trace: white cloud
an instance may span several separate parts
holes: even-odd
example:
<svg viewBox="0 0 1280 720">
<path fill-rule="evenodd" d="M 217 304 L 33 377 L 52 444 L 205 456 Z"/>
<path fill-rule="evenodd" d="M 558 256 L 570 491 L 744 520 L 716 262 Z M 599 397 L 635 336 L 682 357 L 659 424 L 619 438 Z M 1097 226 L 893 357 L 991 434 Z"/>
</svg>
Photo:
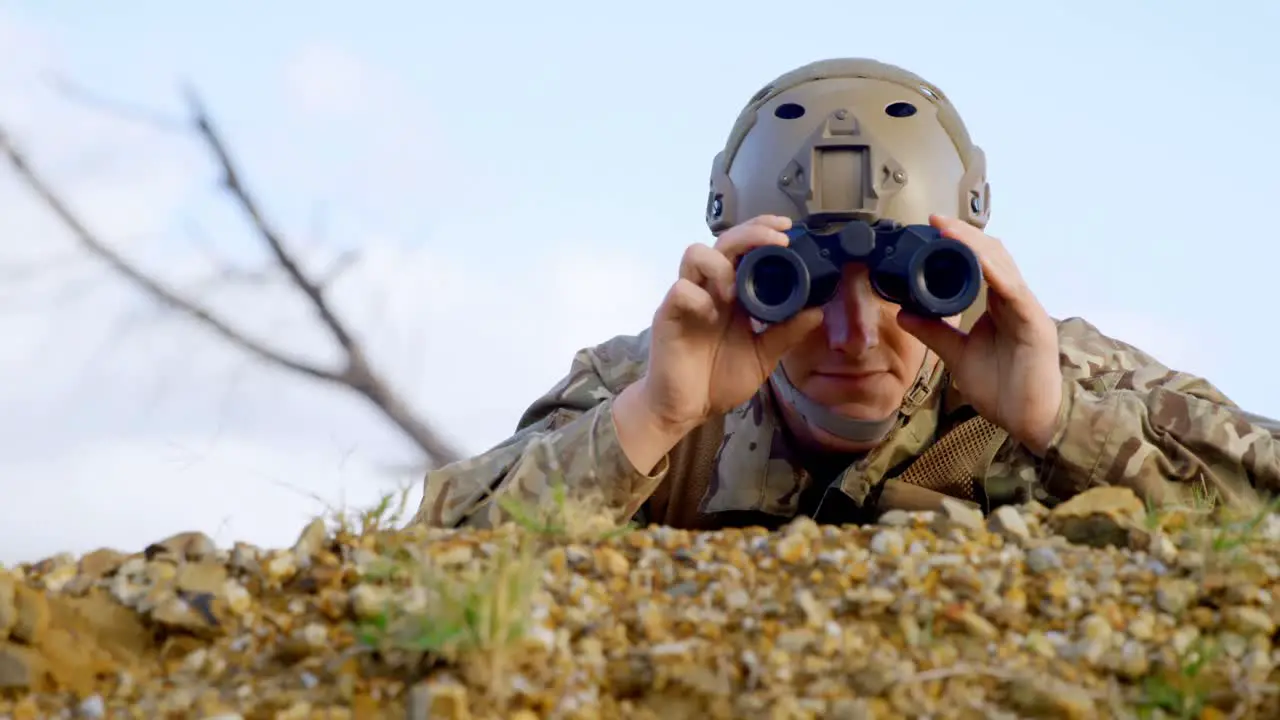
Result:
<svg viewBox="0 0 1280 720">
<path fill-rule="evenodd" d="M 380 81 L 365 63 L 352 53 L 331 45 L 311 44 L 304 47 L 290 58 L 283 70 L 284 86 L 289 99 L 307 112 L 330 114 L 345 114 L 357 109 L 379 89 L 372 87 Z"/>
<path fill-rule="evenodd" d="M 0 504 L 0 563 L 105 545 L 131 550 L 176 531 L 194 529 L 265 544 L 286 543 L 317 505 L 305 493 L 360 504 L 388 488 L 378 464 L 414 457 L 401 438 L 358 397 L 261 366 L 175 315 L 157 309 L 74 247 L 61 226 L 5 168 L 0 179 L 0 236 L 23 239 L 4 246 L 0 267 L 53 263 L 53 269 L 2 295 L 0 365 L 23 382 L 0 386 L 0 406 L 17 409 L 0 420 L 0 435 L 9 439 L 0 460 L 6 500 Z M 503 263 L 449 239 L 474 234 L 474 224 L 463 220 L 434 229 L 441 242 L 407 244 L 372 230 L 346 244 L 362 247 L 362 259 L 333 289 L 333 302 L 361 333 L 376 364 L 427 416 L 467 450 L 479 450 L 507 435 L 524 405 L 563 374 L 575 349 L 647 323 L 657 287 L 639 258 L 606 247 L 547 254 L 536 241 Z M 102 235 L 178 287 L 189 287 L 209 270 L 202 255 L 175 241 L 174 219 L 207 175 L 198 148 L 59 101 L 37 78 L 40 70 L 58 65 L 54 55 L 35 65 L 16 63 L 0 79 L 3 94 L 24 97 L 23 112 L 3 114 L 38 166 Z M 389 186 L 426 190 L 439 147 L 419 133 L 398 99 L 364 69 L 333 70 L 340 61 L 322 51 L 306 51 L 289 72 L 302 108 L 330 110 L 364 92 L 367 123 L 389 117 L 366 160 L 371 197 Z M 281 348 L 322 361 L 336 358 L 331 341 L 316 324 L 310 308 L 290 290 L 254 288 L 201 296 L 213 308 Z M 346 84 L 326 91 L 302 81 L 305 68 L 326 70 Z M 97 162 L 108 150 L 112 158 L 132 152 L 136 163 Z M 5 33 L 38 37 L 10 24 Z"/>
<path fill-rule="evenodd" d="M 37 382 L 0 390 L 0 405 L 22 409 L 11 421 L 25 427 L 0 428 L 12 438 L 29 434 L 29 447 L 0 460 L 0 475 L 26 479 L 22 494 L 0 505 L 1 548 L 25 557 L 104 543 L 132 549 L 181 528 L 214 531 L 230 515 L 235 538 L 262 543 L 281 542 L 315 506 L 306 496 L 280 490 L 273 481 L 287 481 L 336 503 L 339 490 L 369 501 L 388 486 L 375 470 L 378 464 L 413 458 L 393 429 L 350 394 L 325 389 L 256 365 L 194 328 L 173 322 L 141 331 L 92 365 L 84 362 L 109 330 L 87 335 L 69 331 L 44 340 L 39 352 L 7 361 L 12 370 Z M 514 270 L 496 274 L 480 261 L 463 262 L 426 251 L 372 243 L 368 264 L 356 267 L 334 298 L 341 312 L 363 331 L 379 316 L 383 330 L 367 335 L 367 346 L 378 365 L 428 417 L 471 452 L 507 436 L 524 406 L 563 373 L 577 347 L 641 327 L 651 312 L 644 291 L 618 294 L 615 289 L 637 279 L 637 262 L 579 256 L 570 262 L 550 262 L 562 274 L 547 279 Z M 227 295 L 216 307 L 264 332 L 281 316 L 260 309 L 286 305 L 256 291 Z M 300 318 L 263 334 L 280 346 L 306 349 L 319 341 L 312 322 Z M 69 308 L 66 325 L 76 329 L 119 314 L 99 302 Z M 60 518 L 50 526 L 29 508 L 48 508 Z M 53 358 L 57 373 L 41 368 Z M 612 303 L 597 302 L 609 289 Z"/>
</svg>

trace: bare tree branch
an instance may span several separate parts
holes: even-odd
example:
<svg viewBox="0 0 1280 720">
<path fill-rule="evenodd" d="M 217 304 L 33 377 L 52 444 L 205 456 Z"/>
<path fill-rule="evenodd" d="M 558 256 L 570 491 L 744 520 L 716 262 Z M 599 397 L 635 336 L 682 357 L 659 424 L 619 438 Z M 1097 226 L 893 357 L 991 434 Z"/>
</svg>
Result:
<svg viewBox="0 0 1280 720">
<path fill-rule="evenodd" d="M 274 227 L 247 186 L 223 138 L 195 92 L 187 88 L 186 94 L 193 130 L 209 150 L 221 172 L 221 183 L 293 286 L 305 296 L 314 313 L 345 354 L 345 367 L 331 370 L 292 356 L 254 339 L 193 298 L 163 284 L 116 252 L 85 224 L 32 166 L 28 158 L 11 140 L 4 128 L 0 126 L 0 150 L 19 177 L 72 233 L 79 245 L 161 304 L 183 314 L 235 346 L 268 363 L 315 379 L 346 387 L 364 397 L 424 452 L 433 465 L 447 464 L 462 456 L 404 401 L 372 367 L 361 344 L 330 305 L 324 289 L 359 257 L 355 251 L 343 252 L 319 280 L 309 276 L 291 252 L 279 231 Z M 118 116 L 172 128 L 169 119 L 159 120 L 154 114 L 132 111 L 95 97 L 63 81 L 61 87 L 82 102 L 89 102 Z M 260 276 L 239 270 L 235 274 L 242 279 Z"/>
<path fill-rule="evenodd" d="M 163 304 L 186 314 L 204 324 L 227 340 L 267 361 L 316 378 L 331 381 L 340 381 L 339 374 L 287 356 L 239 332 L 209 310 L 182 297 L 145 273 L 109 247 L 87 228 L 68 206 L 34 170 L 25 154 L 13 144 L 7 131 L 0 127 L 0 149 L 20 178 L 72 233 L 82 247 L 108 264 L 111 268 Z"/>
<path fill-rule="evenodd" d="M 359 252 L 355 250 L 348 250 L 340 254 L 326 271 L 323 276 L 319 281 L 319 284 L 322 289 L 330 286 L 344 273 L 359 261 Z"/>
</svg>

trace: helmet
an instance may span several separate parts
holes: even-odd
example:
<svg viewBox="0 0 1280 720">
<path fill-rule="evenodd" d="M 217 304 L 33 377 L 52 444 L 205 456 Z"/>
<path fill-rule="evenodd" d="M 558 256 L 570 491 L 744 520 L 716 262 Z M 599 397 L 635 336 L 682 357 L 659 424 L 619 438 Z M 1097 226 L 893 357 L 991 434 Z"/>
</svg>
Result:
<svg viewBox="0 0 1280 720">
<path fill-rule="evenodd" d="M 930 213 L 950 214 L 982 230 L 987 224 L 991 207 L 984 152 L 972 142 L 963 121 L 940 89 L 907 70 L 868 58 L 819 60 L 781 75 L 755 94 L 740 113 L 722 151 L 714 157 L 705 212 L 709 228 L 715 235 L 760 213 L 825 224 L 861 220 L 871 223 L 884 219 L 904 224 L 926 224 Z M 897 421 L 898 413 L 882 421 L 860 421 L 837 416 L 800 395 L 779 367 L 774 374 L 775 385 L 813 423 L 837 435 L 856 440 L 872 439 Z M 928 357 L 900 412 L 908 412 L 933 389 L 928 381 L 935 370 Z M 977 301 L 961 316 L 961 329 L 970 329 L 985 309 L 985 286 Z"/>
</svg>

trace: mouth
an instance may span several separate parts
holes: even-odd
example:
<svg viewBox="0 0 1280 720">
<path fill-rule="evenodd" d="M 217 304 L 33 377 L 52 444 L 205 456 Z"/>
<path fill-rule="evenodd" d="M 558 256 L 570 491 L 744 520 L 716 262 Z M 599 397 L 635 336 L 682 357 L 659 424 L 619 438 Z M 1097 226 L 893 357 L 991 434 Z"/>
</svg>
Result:
<svg viewBox="0 0 1280 720">
<path fill-rule="evenodd" d="M 837 380 L 850 381 L 864 379 L 876 376 L 882 374 L 887 371 L 881 370 L 814 370 L 813 376 Z"/>
</svg>

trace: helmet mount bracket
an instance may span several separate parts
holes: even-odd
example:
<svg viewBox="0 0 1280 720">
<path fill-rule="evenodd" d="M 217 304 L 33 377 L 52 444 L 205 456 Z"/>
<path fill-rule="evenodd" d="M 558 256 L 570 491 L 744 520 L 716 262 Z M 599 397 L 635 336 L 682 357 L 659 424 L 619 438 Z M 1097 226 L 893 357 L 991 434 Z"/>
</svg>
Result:
<svg viewBox="0 0 1280 720">
<path fill-rule="evenodd" d="M 839 109 L 832 112 L 807 140 L 778 177 L 778 189 L 794 203 L 801 216 L 812 226 L 857 220 L 872 223 L 880 219 L 883 205 L 907 184 L 907 172 L 876 140 L 863 130 L 856 116 L 847 109 Z"/>
</svg>

